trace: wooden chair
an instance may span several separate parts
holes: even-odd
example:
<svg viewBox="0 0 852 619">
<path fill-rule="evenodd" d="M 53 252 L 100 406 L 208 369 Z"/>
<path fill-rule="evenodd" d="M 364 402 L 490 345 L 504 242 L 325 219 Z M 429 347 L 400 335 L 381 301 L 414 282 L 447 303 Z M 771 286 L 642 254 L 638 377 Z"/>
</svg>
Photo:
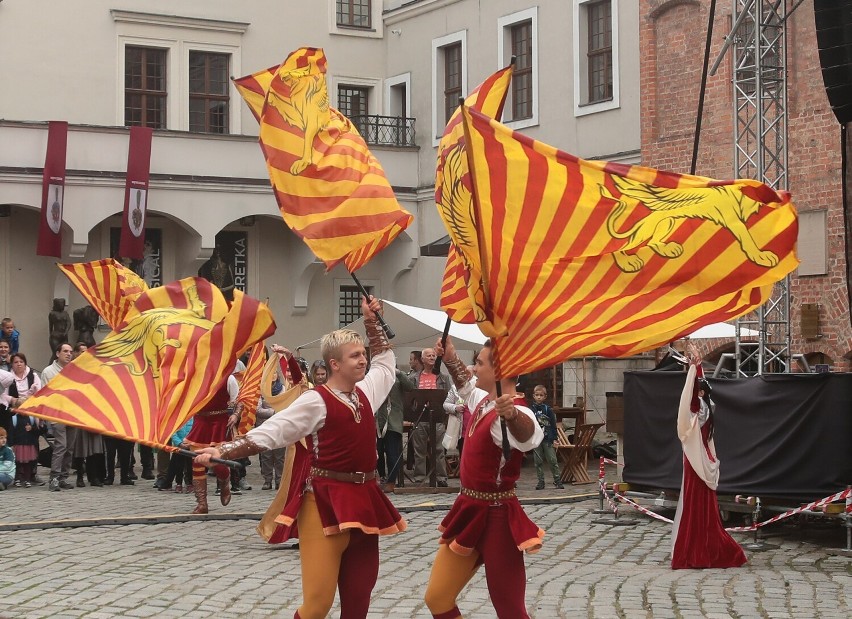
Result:
<svg viewBox="0 0 852 619">
<path fill-rule="evenodd" d="M 557 439 L 554 441 L 553 446 L 557 456 L 557 460 L 561 467 L 564 467 L 569 458 L 569 454 L 573 452 L 574 447 L 569 438 L 562 424 L 558 422 L 556 431 L 557 433 Z"/>
<path fill-rule="evenodd" d="M 577 484 L 587 484 L 595 482 L 589 476 L 587 470 L 588 458 L 591 452 L 591 443 L 599 428 L 605 424 L 586 424 L 578 426 L 575 430 L 574 444 L 562 445 L 562 438 L 560 434 L 560 443 L 557 453 L 564 452 L 564 463 L 562 469 L 561 478 L 563 482 Z M 557 434 L 561 431 L 564 436 L 564 431 L 559 427 Z"/>
</svg>

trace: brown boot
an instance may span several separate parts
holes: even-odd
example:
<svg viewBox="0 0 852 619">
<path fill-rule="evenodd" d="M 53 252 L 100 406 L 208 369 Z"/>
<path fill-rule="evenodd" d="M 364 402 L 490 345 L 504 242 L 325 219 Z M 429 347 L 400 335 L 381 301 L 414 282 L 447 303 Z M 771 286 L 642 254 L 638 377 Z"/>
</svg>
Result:
<svg viewBox="0 0 852 619">
<path fill-rule="evenodd" d="M 231 497 L 231 488 L 230 477 L 223 479 L 217 479 L 218 484 L 220 493 L 220 501 L 222 506 L 226 506 L 230 503 Z"/>
<path fill-rule="evenodd" d="M 207 514 L 209 510 L 207 499 L 207 481 L 206 476 L 199 479 L 193 479 L 193 486 L 196 496 L 197 504 L 192 513 L 195 514 Z"/>
<path fill-rule="evenodd" d="M 382 488 L 384 492 L 389 494 L 395 492 L 395 483 L 390 482 L 392 483 L 386 483 Z"/>
</svg>

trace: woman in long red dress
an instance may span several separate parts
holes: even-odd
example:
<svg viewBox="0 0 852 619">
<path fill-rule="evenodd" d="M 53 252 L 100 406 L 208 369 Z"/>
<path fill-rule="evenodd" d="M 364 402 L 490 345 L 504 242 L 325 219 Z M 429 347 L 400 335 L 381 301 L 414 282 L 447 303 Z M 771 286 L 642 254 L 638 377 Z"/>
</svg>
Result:
<svg viewBox="0 0 852 619">
<path fill-rule="evenodd" d="M 677 430 L 684 452 L 682 485 L 673 527 L 672 546 L 672 569 L 739 567 L 747 562 L 743 550 L 724 528 L 720 517 L 716 493 L 719 477 L 719 464 L 713 440 L 713 414 L 715 406 L 709 396 L 709 386 L 704 378 L 699 359 L 695 355 L 690 365 L 678 412 Z"/>
</svg>

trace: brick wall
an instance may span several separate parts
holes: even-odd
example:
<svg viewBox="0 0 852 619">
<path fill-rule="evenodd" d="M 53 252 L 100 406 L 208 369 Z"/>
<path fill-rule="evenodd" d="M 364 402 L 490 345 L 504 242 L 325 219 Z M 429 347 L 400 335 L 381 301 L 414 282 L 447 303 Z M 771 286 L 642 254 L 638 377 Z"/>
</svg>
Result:
<svg viewBox="0 0 852 619">
<path fill-rule="evenodd" d="M 829 263 L 827 276 L 792 277 L 791 298 L 792 353 L 822 353 L 831 358 L 833 371 L 850 371 L 852 340 L 848 302 L 841 179 L 840 127 L 829 106 L 820 71 L 812 4 L 804 2 L 787 21 L 788 115 L 788 185 L 799 211 L 828 208 L 827 236 Z M 644 165 L 681 172 L 689 172 L 710 0 L 640 0 L 640 79 L 642 96 L 642 156 Z M 716 74 L 708 79 L 697 169 L 699 175 L 725 179 L 732 178 L 734 153 L 731 49 Z M 717 3 L 710 63 L 716 59 L 732 24 L 731 1 Z M 819 303 L 822 338 L 815 340 L 801 338 L 799 309 L 802 303 Z"/>
</svg>

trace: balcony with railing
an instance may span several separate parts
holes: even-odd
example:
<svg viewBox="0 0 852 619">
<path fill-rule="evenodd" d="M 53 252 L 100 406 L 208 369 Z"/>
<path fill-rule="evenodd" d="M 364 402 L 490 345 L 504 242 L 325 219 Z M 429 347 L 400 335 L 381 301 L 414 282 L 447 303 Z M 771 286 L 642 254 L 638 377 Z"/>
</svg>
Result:
<svg viewBox="0 0 852 619">
<path fill-rule="evenodd" d="M 369 146 L 379 146 L 415 147 L 415 119 L 403 117 L 370 115 L 362 115 L 358 116 L 351 116 L 350 119 Z"/>
</svg>

